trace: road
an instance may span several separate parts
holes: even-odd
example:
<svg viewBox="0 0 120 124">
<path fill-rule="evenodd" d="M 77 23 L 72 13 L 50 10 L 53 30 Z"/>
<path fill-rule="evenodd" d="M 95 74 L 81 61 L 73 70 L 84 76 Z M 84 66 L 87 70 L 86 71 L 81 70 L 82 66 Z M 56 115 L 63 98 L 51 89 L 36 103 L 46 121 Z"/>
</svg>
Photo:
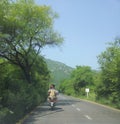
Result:
<svg viewBox="0 0 120 124">
<path fill-rule="evenodd" d="M 109 108 L 101 105 L 90 102 L 80 100 L 76 98 L 66 96 L 62 95 L 59 95 L 58 99 L 58 103 L 56 105 L 55 109 L 52 111 L 49 106 L 47 102 L 42 106 L 38 106 L 24 121 L 22 124 L 120 124 L 120 111 L 118 111 L 114 109 Z"/>
</svg>

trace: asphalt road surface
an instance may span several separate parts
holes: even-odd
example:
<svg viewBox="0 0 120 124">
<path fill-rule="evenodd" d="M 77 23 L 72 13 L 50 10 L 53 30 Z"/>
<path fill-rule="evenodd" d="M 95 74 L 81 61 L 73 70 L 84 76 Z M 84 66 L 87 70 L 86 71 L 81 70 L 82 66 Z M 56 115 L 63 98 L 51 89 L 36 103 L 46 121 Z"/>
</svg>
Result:
<svg viewBox="0 0 120 124">
<path fill-rule="evenodd" d="M 54 109 L 55 110 L 50 110 L 50 107 L 48 103 L 46 102 L 43 106 L 39 106 L 26 118 L 22 124 L 120 124 L 120 111 L 118 111 L 114 109 L 97 104 L 80 100 L 76 98 L 66 96 L 62 95 L 59 95 L 58 97 L 58 101 Z"/>
</svg>

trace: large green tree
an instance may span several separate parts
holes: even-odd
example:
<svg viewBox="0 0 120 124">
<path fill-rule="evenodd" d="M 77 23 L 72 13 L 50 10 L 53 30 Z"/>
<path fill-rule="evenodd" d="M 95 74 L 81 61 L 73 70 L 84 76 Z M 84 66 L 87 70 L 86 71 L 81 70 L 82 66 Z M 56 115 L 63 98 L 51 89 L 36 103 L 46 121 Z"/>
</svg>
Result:
<svg viewBox="0 0 120 124">
<path fill-rule="evenodd" d="M 40 6 L 35 4 L 34 0 L 13 0 L 15 1 L 9 0 L 1 0 L 0 3 L 0 57 L 4 58 L 10 61 L 11 63 L 16 65 L 20 67 L 24 73 L 27 81 L 31 84 L 31 69 L 34 63 L 42 48 L 47 45 L 58 45 L 62 43 L 63 39 L 60 35 L 60 34 L 54 31 L 53 26 L 54 19 L 58 16 L 57 15 L 54 11 L 53 13 L 52 9 L 48 6 Z"/>
<path fill-rule="evenodd" d="M 98 61 L 101 67 L 102 73 L 102 83 L 98 86 L 97 91 L 98 97 L 107 97 L 112 103 L 116 103 L 115 102 L 120 105 L 119 100 L 120 102 L 120 91 L 119 93 L 120 85 L 120 41 L 118 38 L 117 40 L 113 41 L 115 42 L 109 43 L 109 47 L 102 53 L 98 57 Z"/>
<path fill-rule="evenodd" d="M 71 95 L 75 94 L 76 95 L 84 95 L 85 93 L 85 88 L 89 87 L 90 88 L 94 85 L 93 76 L 94 72 L 92 71 L 91 67 L 87 66 L 76 66 L 76 67 L 73 71 L 71 75 L 71 78 L 69 80 L 65 80 L 65 81 L 61 83 L 60 88 L 61 91 L 67 94 Z"/>
<path fill-rule="evenodd" d="M 85 90 L 85 88 L 93 84 L 93 74 L 91 68 L 88 66 L 77 66 L 75 70 L 73 71 L 72 76 L 72 77 L 74 80 L 73 84 L 75 92 L 78 94 L 80 93 L 83 94 Z"/>
</svg>

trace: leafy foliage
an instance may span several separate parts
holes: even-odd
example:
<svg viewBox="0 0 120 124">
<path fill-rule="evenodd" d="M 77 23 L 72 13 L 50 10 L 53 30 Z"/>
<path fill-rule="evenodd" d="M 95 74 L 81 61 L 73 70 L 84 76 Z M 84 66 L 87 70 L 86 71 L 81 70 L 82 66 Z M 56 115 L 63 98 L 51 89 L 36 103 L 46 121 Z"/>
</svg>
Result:
<svg viewBox="0 0 120 124">
<path fill-rule="evenodd" d="M 0 3 L 1 8 L 0 15 L 0 43 L 1 41 L 0 48 L 0 57 L 6 58 L 8 60 L 12 63 L 20 67 L 25 75 L 26 79 L 29 83 L 31 83 L 30 74 L 31 69 L 38 55 L 43 47 L 47 45 L 58 45 L 62 43 L 63 39 L 60 35 L 53 30 L 53 21 L 55 17 L 56 19 L 56 13 L 53 12 L 50 7 L 46 6 L 39 6 L 33 3 L 35 2 L 31 0 L 19 0 L 15 2 L 11 2 L 10 0 L 2 0 Z"/>
<path fill-rule="evenodd" d="M 42 102 L 46 100 L 48 87 L 50 78 L 50 74 L 47 65 L 40 53 L 43 47 L 47 45 L 60 45 L 64 39 L 58 33 L 54 31 L 53 26 L 54 19 L 58 16 L 49 6 L 39 6 L 34 3 L 34 0 L 1 0 L 0 3 L 0 123 L 6 124 L 7 123 L 12 124 L 22 117 L 28 112 L 32 110 L 36 106 Z"/>
<path fill-rule="evenodd" d="M 115 102 L 118 108 L 120 108 L 120 91 L 119 93 L 120 85 L 120 40 L 116 40 L 115 42 L 108 44 L 110 45 L 102 54 L 98 56 L 100 65 L 101 65 L 102 74 L 101 78 L 102 76 L 102 83 L 99 85 L 98 86 L 97 97 L 99 98 L 103 97 L 109 99 L 107 100 L 111 100 L 109 101 L 114 104 Z"/>
<path fill-rule="evenodd" d="M 92 74 L 91 68 L 87 66 L 82 66 L 84 67 L 80 66 L 78 66 L 77 65 L 76 70 L 73 71 L 72 78 L 74 78 L 74 85 L 73 83 L 74 87 L 74 91 L 75 89 L 76 93 L 79 93 L 81 89 L 91 85 L 93 81 L 92 78 L 93 77 Z"/>
<path fill-rule="evenodd" d="M 76 69 L 74 69 L 71 75 L 71 76 L 70 80 L 66 81 L 66 79 L 60 86 L 60 87 L 62 90 L 62 91 L 66 93 L 66 91 L 68 91 L 69 88 L 70 89 L 72 90 L 69 90 L 70 91 L 72 92 L 68 94 L 84 95 L 85 95 L 85 88 L 90 87 L 94 84 L 93 81 L 93 73 L 90 67 L 88 66 L 77 66 Z"/>
<path fill-rule="evenodd" d="M 68 95 L 74 95 L 75 93 L 73 85 L 73 81 L 71 80 L 65 79 L 67 80 L 65 80 L 60 84 L 59 88 L 60 92 L 64 93 Z"/>
<path fill-rule="evenodd" d="M 46 100 L 47 95 L 47 91 L 50 77 L 49 72 L 47 69 L 47 65 L 46 64 L 41 57 L 39 57 L 33 67 L 32 81 L 33 81 L 32 84 L 30 84 L 26 83 L 25 77 L 21 70 L 17 66 L 9 64 L 9 62 L 7 61 L 1 61 L 0 68 L 1 68 L 0 73 L 0 86 L 1 84 L 0 91 L 0 109 L 3 113 L 0 114 L 0 119 L 1 117 L 0 123 L 11 123 L 11 124 L 20 118 L 32 109 L 37 105 Z M 6 110 L 6 114 L 5 115 L 4 110 Z M 4 117 L 3 115 L 4 112 Z"/>
</svg>

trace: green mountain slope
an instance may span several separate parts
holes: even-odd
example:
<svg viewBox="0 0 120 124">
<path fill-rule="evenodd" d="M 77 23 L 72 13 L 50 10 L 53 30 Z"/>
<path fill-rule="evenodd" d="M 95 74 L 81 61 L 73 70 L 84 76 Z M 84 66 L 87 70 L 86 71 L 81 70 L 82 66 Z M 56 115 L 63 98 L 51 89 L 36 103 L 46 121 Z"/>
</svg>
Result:
<svg viewBox="0 0 120 124">
<path fill-rule="evenodd" d="M 45 59 L 46 62 L 49 70 L 50 70 L 52 78 L 52 81 L 50 82 L 52 82 L 58 86 L 64 79 L 68 79 L 70 77 L 71 73 L 73 70 L 73 68 L 64 64 L 60 62 L 51 60 L 49 59 Z"/>
</svg>

